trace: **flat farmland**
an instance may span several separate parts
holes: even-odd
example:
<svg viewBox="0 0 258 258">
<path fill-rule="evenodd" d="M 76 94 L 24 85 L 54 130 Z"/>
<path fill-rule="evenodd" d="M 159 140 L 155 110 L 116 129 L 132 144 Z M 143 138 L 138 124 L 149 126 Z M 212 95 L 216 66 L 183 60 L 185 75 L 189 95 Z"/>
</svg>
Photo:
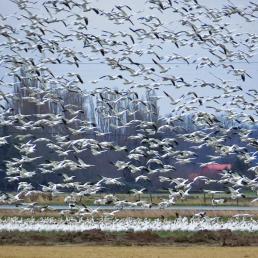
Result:
<svg viewBox="0 0 258 258">
<path fill-rule="evenodd" d="M 251 201 L 257 197 L 256 193 L 249 191 L 245 191 L 244 193 L 246 197 L 239 200 L 235 200 L 231 199 L 231 195 L 224 193 L 213 195 L 209 194 L 197 193 L 191 193 L 187 199 L 178 199 L 176 203 L 178 205 L 186 206 L 189 205 L 212 205 L 212 199 L 219 199 L 223 198 L 225 200 L 224 204 L 219 206 L 229 205 L 233 205 L 246 206 L 250 205 Z M 134 202 L 140 200 L 145 201 L 151 203 L 155 206 L 164 199 L 168 199 L 169 197 L 168 193 L 162 193 L 144 194 L 139 197 L 132 194 L 126 194 L 118 193 L 114 195 L 119 199 L 117 200 L 125 200 L 129 202 Z M 39 194 L 34 196 L 26 197 L 21 202 L 36 202 L 42 205 L 65 205 L 64 199 L 70 194 L 64 193 L 54 197 L 50 195 L 45 195 Z M 99 199 L 103 199 L 107 194 L 96 194 L 89 196 L 83 196 L 80 200 L 80 202 L 86 205 L 94 205 L 94 202 Z M 15 194 L 14 192 L 10 192 L 10 194 Z M 252 205 L 256 205 L 254 202 Z M 5 204 L 3 203 L 0 202 L 0 204 Z"/>
<path fill-rule="evenodd" d="M 101 246 L 103 247 L 95 246 L 53 246 L 49 247 L 41 246 L 0 246 L 0 258 L 44 258 L 48 257 L 55 258 L 68 258 L 72 257 L 81 258 L 87 257 L 92 258 L 117 258 L 115 257 L 124 258 L 158 258 L 156 257 L 165 258 L 216 258 L 226 258 L 230 257 L 239 258 L 253 258 L 258 257 L 258 247 L 237 247 L 233 248 L 225 247 L 208 247 L 204 246 L 188 247 L 165 247 L 167 246 L 159 247 L 119 247 Z"/>
</svg>

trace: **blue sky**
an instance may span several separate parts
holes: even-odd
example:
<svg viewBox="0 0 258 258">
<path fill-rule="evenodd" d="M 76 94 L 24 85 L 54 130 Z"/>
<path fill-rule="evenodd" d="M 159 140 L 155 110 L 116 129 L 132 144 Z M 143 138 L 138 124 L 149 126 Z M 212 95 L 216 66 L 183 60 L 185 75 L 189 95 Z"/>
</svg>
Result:
<svg viewBox="0 0 258 258">
<path fill-rule="evenodd" d="M 258 60 L 257 55 L 250 59 L 250 63 L 247 63 L 243 60 L 224 63 L 229 64 L 233 64 L 235 68 L 247 70 L 252 78 L 247 78 L 245 82 L 238 78 L 226 72 L 222 67 L 212 68 L 196 68 L 198 63 L 202 57 L 212 57 L 207 49 L 195 43 L 193 47 L 186 46 L 178 48 L 171 42 L 167 42 L 161 45 L 162 49 L 156 46 L 152 49 L 162 58 L 161 62 L 166 68 L 171 67 L 167 75 L 182 77 L 193 86 L 176 88 L 171 85 L 160 86 L 160 90 L 157 91 L 157 95 L 161 97 L 159 102 L 161 113 L 164 114 L 169 113 L 173 108 L 169 103 L 162 91 L 165 91 L 175 98 L 177 98 L 186 93 L 193 90 L 201 97 L 211 97 L 222 94 L 223 92 L 206 87 L 198 87 L 201 81 L 211 82 L 217 84 L 221 84 L 220 79 L 233 81 L 229 83 L 234 86 L 238 85 L 244 89 L 242 93 L 248 98 L 245 93 L 248 89 L 255 88 L 258 77 Z M 102 31 L 109 31 L 116 33 L 120 31 L 132 33 L 129 28 L 146 28 L 139 23 L 143 21 L 142 17 L 146 17 L 151 15 L 157 17 L 164 23 L 163 30 L 170 30 L 175 32 L 186 29 L 181 23 L 182 19 L 189 19 L 175 13 L 167 12 L 162 13 L 151 8 L 152 5 L 148 4 L 143 0 L 129 0 L 125 2 L 133 9 L 132 13 L 135 26 L 133 26 L 129 23 L 115 25 L 105 17 L 96 15 L 92 12 L 86 13 L 89 20 L 88 32 L 98 36 L 108 35 Z M 121 80 L 110 81 L 106 79 L 98 80 L 101 76 L 109 74 L 113 75 L 117 75 L 121 73 L 120 71 L 114 71 L 104 63 L 105 60 L 98 54 L 93 53 L 82 47 L 82 41 L 73 41 L 64 45 L 76 51 L 80 51 L 87 56 L 77 69 L 74 65 L 63 64 L 59 65 L 48 65 L 57 77 L 72 72 L 79 73 L 85 83 L 81 86 L 85 89 L 91 90 L 97 87 L 108 87 L 128 89 L 131 85 L 124 85 Z M 229 18 L 224 18 L 218 22 L 232 32 L 233 37 L 238 33 L 257 33 L 257 20 L 252 22 L 247 22 L 241 16 L 234 15 Z M 156 40 L 145 39 L 141 41 L 138 39 L 136 44 L 132 47 L 134 51 L 142 51 L 144 55 L 138 56 L 132 53 L 131 57 L 136 61 L 145 64 L 147 68 L 154 67 L 158 72 L 158 68 L 151 59 L 156 57 L 150 53 L 147 53 L 149 44 L 157 44 Z M 2 4 L 0 14 L 4 16 L 16 16 L 22 14 L 10 0 L 1 0 Z M 92 1 L 92 5 L 109 13 L 115 5 L 124 4 L 125 1 L 112 0 L 105 1 Z M 206 0 L 199 0 L 200 5 L 219 10 L 230 3 L 223 0 L 210 1 Z M 163 83 L 159 77 L 155 77 L 156 82 L 145 81 L 142 77 L 134 78 L 124 72 L 122 76 L 129 80 L 133 80 L 135 85 L 147 84 L 152 87 L 156 83 Z M 23 34 L 20 29 L 22 25 L 30 23 L 25 19 L 17 20 L 12 17 L 8 17 L 8 23 L 15 27 L 22 38 Z M 180 61 L 174 60 L 167 64 L 168 57 L 177 54 L 188 57 L 191 62 L 196 62 L 190 64 Z M 43 17 L 47 15 L 45 9 L 39 4 L 44 1 L 39 1 L 33 7 L 36 14 Z M 60 22 L 59 24 L 50 27 L 64 33 L 70 33 Z M 248 7 L 247 1 L 243 0 L 238 0 L 233 3 L 240 7 Z M 13 78 L 8 78 L 5 68 L 2 68 L 0 74 L 6 81 L 11 82 Z M 204 17 L 204 14 L 200 14 L 200 22 L 204 24 L 208 23 L 212 25 L 212 21 Z M 36 51 L 30 55 L 36 60 L 44 58 Z M 69 24 L 73 21 L 73 18 L 64 20 Z M 117 41 L 122 41 L 124 37 L 115 37 Z M 57 14 L 56 17 L 63 19 L 64 15 Z M 27 53 L 19 53 L 26 58 Z M 4 55 L 7 51 L 3 49 L 1 51 Z M 106 56 L 112 57 L 112 52 Z M 89 59 L 97 59 L 89 62 Z M 143 92 L 139 88 L 138 92 Z"/>
</svg>

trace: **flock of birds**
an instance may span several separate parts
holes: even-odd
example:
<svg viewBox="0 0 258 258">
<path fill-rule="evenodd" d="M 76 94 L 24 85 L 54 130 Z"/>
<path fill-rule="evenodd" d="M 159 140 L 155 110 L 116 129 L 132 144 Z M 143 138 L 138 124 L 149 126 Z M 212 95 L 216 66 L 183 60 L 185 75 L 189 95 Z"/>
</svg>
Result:
<svg viewBox="0 0 258 258">
<path fill-rule="evenodd" d="M 100 211 L 82 205 L 81 201 L 84 196 L 92 196 L 115 186 L 122 186 L 128 184 L 120 172 L 129 171 L 135 178 L 135 182 L 143 187 L 129 189 L 137 198 L 146 192 L 146 187 L 142 186 L 156 177 L 160 183 L 168 185 L 168 198 L 156 204 L 162 208 L 174 205 L 178 199 L 188 199 L 195 184 L 204 184 L 204 192 L 215 195 L 228 192 L 233 200 L 244 198 L 246 190 L 258 191 L 258 140 L 254 135 L 258 119 L 258 89 L 250 87 L 255 75 L 240 66 L 249 68 L 256 63 L 255 59 L 258 39 L 258 34 L 244 31 L 257 23 L 258 4 L 253 1 L 246 2 L 242 8 L 227 0 L 221 8 L 210 8 L 196 0 L 155 0 L 137 1 L 137 6 L 114 3 L 106 7 L 83 0 L 48 0 L 44 1 L 10 0 L 18 11 L 9 16 L 0 15 L 0 46 L 1 66 L 4 74 L 0 81 L 0 127 L 3 133 L 0 139 L 0 147 L 5 148 L 15 142 L 14 147 L 20 155 L 3 161 L 7 182 L 17 184 L 17 193 L 0 192 L 1 203 L 16 204 L 23 210 L 36 211 L 45 211 L 51 208 L 34 202 L 24 202 L 31 196 L 49 194 L 53 197 L 66 194 L 65 202 L 70 206 L 61 213 L 75 213 L 82 216 L 96 214 Z M 211 148 L 215 154 L 207 156 L 208 162 L 199 164 L 200 168 L 217 163 L 221 158 L 236 156 L 249 167 L 245 175 L 235 171 L 224 170 L 219 173 L 219 179 L 212 179 L 207 176 L 197 176 L 193 179 L 173 176 L 178 167 L 193 163 L 202 148 Z M 80 105 L 67 104 L 59 93 L 64 90 L 70 93 L 93 98 L 98 104 L 95 113 L 110 122 L 112 133 L 124 134 L 127 128 L 134 128 L 136 133 L 128 136 L 128 144 L 121 146 L 113 141 L 104 140 L 109 131 L 101 131 L 98 124 L 82 118 L 85 111 Z M 100 157 L 108 152 L 119 152 L 127 157 L 112 161 L 113 168 L 117 171 L 117 177 L 103 176 L 97 180 L 82 182 L 76 180 L 76 171 L 89 173 L 94 165 L 104 172 L 101 157 L 95 165 L 88 162 L 89 151 L 92 156 Z M 96 204 L 114 204 L 118 209 L 106 215 L 113 215 L 124 206 L 150 208 L 152 204 L 139 199 L 135 202 L 120 200 L 114 195 L 109 194 L 96 201 Z M 33 104 L 38 108 L 24 114 L 12 106 L 15 101 Z M 59 181 L 36 184 L 30 181 L 40 175 L 46 179 L 53 174 L 59 175 Z M 47 161 L 39 152 L 40 146 L 45 146 L 58 157 Z M 189 117 L 196 130 L 190 132 L 178 123 Z M 153 100 L 166 107 L 167 116 L 158 117 L 158 111 Z M 140 96 L 143 91 L 152 92 L 159 94 L 147 101 Z M 225 186 L 227 190 L 209 190 L 208 186 L 215 183 Z M 143 109 L 149 120 L 137 118 L 137 109 Z M 81 72 L 88 65 L 93 65 L 95 72 Z M 178 141 L 192 144 L 191 149 L 184 149 Z M 222 204 L 225 200 L 213 198 L 212 205 Z M 192 69 L 195 79 L 185 75 L 185 71 Z M 232 144 L 231 140 L 236 134 L 241 142 Z M 15 133 L 4 134 L 6 127 L 12 128 Z M 55 112 L 44 112 L 49 105 L 54 107 Z M 133 142 L 137 146 L 131 150 L 129 142 Z M 226 118 L 229 127 L 222 122 L 222 117 Z M 36 170 L 30 168 L 30 164 L 36 164 Z M 95 137 L 86 136 L 94 132 Z M 89 80 L 94 74 L 98 77 Z M 126 100 L 130 105 L 123 106 Z"/>
<path fill-rule="evenodd" d="M 46 218 L 32 219 L 34 218 L 20 219 L 16 217 L 12 218 L 8 218 L 1 220 L 0 227 L 0 231 L 11 232 L 52 232 L 84 232 L 88 230 L 99 230 L 109 232 L 140 232 L 149 231 L 153 232 L 158 231 L 166 232 L 181 231 L 194 232 L 202 230 L 216 231 L 223 230 L 255 232 L 258 230 L 258 224 L 256 220 L 251 219 L 230 219 L 226 221 L 216 217 L 212 218 L 207 217 L 203 218 L 192 218 L 180 217 L 174 220 L 162 219 L 140 219 L 132 218 L 118 219 L 116 218 L 111 220 L 107 218 L 103 218 L 97 221 L 92 219 L 76 220 L 72 218 L 66 218 L 65 220 L 54 218 Z"/>
</svg>

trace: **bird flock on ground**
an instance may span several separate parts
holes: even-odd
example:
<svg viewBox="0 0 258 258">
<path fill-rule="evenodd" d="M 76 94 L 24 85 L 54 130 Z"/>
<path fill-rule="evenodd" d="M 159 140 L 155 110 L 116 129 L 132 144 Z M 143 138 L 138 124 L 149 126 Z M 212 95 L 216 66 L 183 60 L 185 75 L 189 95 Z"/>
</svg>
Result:
<svg viewBox="0 0 258 258">
<path fill-rule="evenodd" d="M 31 218 L 23 219 L 16 217 L 12 218 L 1 219 L 0 231 L 15 232 L 84 232 L 88 230 L 100 230 L 106 232 L 140 232 L 149 231 L 153 232 L 158 231 L 166 232 L 181 231 L 194 232 L 202 230 L 216 231 L 225 230 L 255 232 L 258 230 L 257 220 L 250 218 L 236 218 L 225 221 L 217 217 L 211 218 L 207 217 L 203 218 L 196 217 L 190 218 L 184 217 L 180 217 L 174 220 L 164 219 L 140 219 L 138 218 L 110 219 L 106 217 L 98 220 L 86 219 L 75 220 L 74 218 L 67 218 L 64 220 L 56 218 L 38 218 L 40 219 Z"/>
<path fill-rule="evenodd" d="M 4 149 L 15 141 L 14 147 L 19 156 L 3 160 L 2 170 L 8 183 L 17 185 L 17 193 L 0 192 L 1 203 L 17 204 L 25 211 L 46 211 L 49 207 L 23 201 L 31 196 L 49 194 L 53 197 L 66 194 L 65 202 L 70 207 L 62 213 L 75 213 L 83 216 L 100 212 L 83 205 L 80 201 L 84 196 L 93 196 L 110 188 L 127 185 L 123 172 L 128 171 L 140 187 L 130 189 L 131 194 L 138 197 L 146 192 L 145 184 L 155 178 L 167 188 L 168 197 L 156 204 L 163 208 L 176 204 L 177 200 L 189 198 L 194 185 L 202 183 L 204 192 L 215 195 L 212 205 L 223 204 L 223 199 L 217 199 L 216 195 L 226 191 L 234 199 L 245 198 L 244 190 L 258 191 L 258 139 L 252 134 L 257 127 L 258 115 L 258 91 L 254 82 L 256 75 L 249 69 L 255 67 L 258 42 L 258 34 L 247 31 L 257 25 L 258 5 L 255 1 L 247 1 L 241 6 L 228 0 L 216 8 L 210 7 L 199 0 L 158 0 L 128 1 L 124 5 L 119 1 L 111 1 L 102 5 L 99 1 L 73 0 L 8 0 L 16 7 L 15 12 L 8 16 L 0 14 L 0 63 L 2 72 L 0 95 L 0 148 Z M 206 162 L 199 164 L 200 168 L 217 163 L 219 159 L 230 156 L 236 156 L 249 167 L 245 174 L 230 170 L 224 170 L 219 173 L 219 180 L 202 175 L 190 178 L 172 176 L 178 168 L 194 163 L 201 148 L 211 148 L 214 154 L 207 156 Z M 124 158 L 110 161 L 117 176 L 113 177 L 103 176 L 97 180 L 77 181 L 77 172 L 91 173 L 93 167 L 105 170 L 100 157 L 110 152 L 122 153 Z M 95 105 L 95 115 L 100 120 L 83 119 L 84 109 L 78 104 L 70 104 L 60 95 L 61 91 L 85 97 Z M 112 204 L 119 208 L 111 213 L 112 216 L 123 206 L 151 208 L 152 204 L 139 199 L 135 202 L 118 199 L 115 194 L 108 194 L 97 200 L 96 204 Z M 126 144 L 122 146 L 105 137 L 112 133 L 123 135 L 129 127 L 135 129 L 133 134 L 126 136 Z M 59 182 L 46 181 L 38 185 L 30 180 L 39 176 L 46 179 L 53 174 L 59 175 Z M 13 103 L 28 103 L 37 108 L 25 112 L 18 108 L 14 108 Z M 54 154 L 52 159 L 43 158 L 39 151 L 42 145 Z M 179 124 L 189 117 L 195 129 L 191 132 Z M 223 185 L 223 190 L 209 189 L 209 184 Z M 148 120 L 137 117 L 138 110 L 143 110 Z M 97 163 L 89 163 L 89 155 L 99 158 Z M 240 139 L 238 143 L 229 142 L 236 134 Z M 157 106 L 166 110 L 164 115 L 158 116 L 159 111 Z M 106 130 L 99 129 L 103 120 L 108 126 Z M 142 97 L 144 91 L 152 96 L 147 100 Z M 191 144 L 191 148 L 184 148 L 185 144 Z M 227 127 L 222 121 L 222 117 L 226 119 Z M 51 106 L 52 112 L 45 111 Z M 10 133 L 5 134 L 6 127 Z M 130 148 L 132 142 L 136 147 Z"/>
</svg>

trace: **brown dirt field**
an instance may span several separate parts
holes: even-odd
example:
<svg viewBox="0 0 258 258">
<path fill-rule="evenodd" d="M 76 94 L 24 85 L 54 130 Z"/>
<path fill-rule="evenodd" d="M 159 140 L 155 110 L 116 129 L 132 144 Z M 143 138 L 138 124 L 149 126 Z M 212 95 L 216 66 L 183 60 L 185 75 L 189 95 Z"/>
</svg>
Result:
<svg viewBox="0 0 258 258">
<path fill-rule="evenodd" d="M 86 245 L 90 246 L 94 245 L 99 246 L 103 245 L 116 246 L 193 246 L 199 245 L 214 246 L 258 246 L 258 233 L 247 233 L 233 232 L 229 230 L 213 231 L 204 230 L 196 232 L 152 232 L 148 231 L 144 232 L 121 232 L 117 233 L 105 232 L 98 230 L 90 230 L 92 231 L 76 232 L 0 232 L 0 246 L 11 245 L 35 246 L 72 245 Z"/>
<path fill-rule="evenodd" d="M 64 246 L 46 247 L 40 246 L 34 247 L 28 246 L 24 247 L 16 246 L 2 246 L 0 249 L 0 258 L 44 258 L 48 257 L 53 258 L 69 258 L 73 257 L 80 258 L 144 258 L 153 258 L 227 258 L 231 257 L 238 258 L 254 258 L 258 257 L 258 247 L 238 247 L 234 248 L 220 247 L 204 247 L 202 246 L 194 247 L 131 247 L 89 246 L 86 247 L 82 246 Z"/>
</svg>

